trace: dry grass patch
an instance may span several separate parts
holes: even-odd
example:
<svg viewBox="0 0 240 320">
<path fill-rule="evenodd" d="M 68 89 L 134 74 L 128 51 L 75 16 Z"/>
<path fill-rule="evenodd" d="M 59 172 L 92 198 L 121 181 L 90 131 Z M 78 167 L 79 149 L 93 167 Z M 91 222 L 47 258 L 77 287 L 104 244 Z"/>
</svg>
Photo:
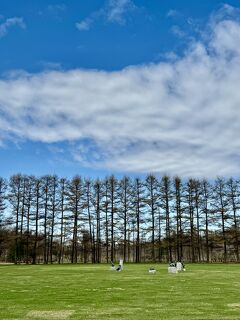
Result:
<svg viewBox="0 0 240 320">
<path fill-rule="evenodd" d="M 233 303 L 231 304 L 226 305 L 231 308 L 240 308 L 240 303 Z"/>
<path fill-rule="evenodd" d="M 47 311 L 33 310 L 29 312 L 28 311 L 27 317 L 31 319 L 50 319 L 48 320 L 55 319 L 59 319 L 59 320 L 63 319 L 67 319 L 75 312 L 71 310 L 65 310 L 51 311 Z"/>
</svg>

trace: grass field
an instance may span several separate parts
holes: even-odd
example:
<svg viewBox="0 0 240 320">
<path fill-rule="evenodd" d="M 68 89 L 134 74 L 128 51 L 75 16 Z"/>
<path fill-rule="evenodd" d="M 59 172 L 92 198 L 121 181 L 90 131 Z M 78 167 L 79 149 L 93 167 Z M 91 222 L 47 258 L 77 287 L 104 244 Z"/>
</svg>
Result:
<svg viewBox="0 0 240 320">
<path fill-rule="evenodd" d="M 60 319 L 117 319 L 162 320 L 166 319 L 175 320 L 216 320 L 224 320 L 233 319 L 240 320 L 240 265 L 229 264 L 225 265 L 218 264 L 204 265 L 187 265 L 187 271 L 179 274 L 167 274 L 167 265 L 155 265 L 157 271 L 156 275 L 148 273 L 149 265 L 140 265 L 128 264 L 121 273 L 110 271 L 109 265 L 19 265 L 0 265 L 0 319 Z"/>
</svg>

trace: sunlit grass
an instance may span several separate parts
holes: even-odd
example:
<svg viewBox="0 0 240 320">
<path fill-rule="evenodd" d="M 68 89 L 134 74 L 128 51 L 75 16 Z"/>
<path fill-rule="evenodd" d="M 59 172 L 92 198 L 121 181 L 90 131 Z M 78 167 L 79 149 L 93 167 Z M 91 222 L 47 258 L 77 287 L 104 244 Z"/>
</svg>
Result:
<svg viewBox="0 0 240 320">
<path fill-rule="evenodd" d="M 146 320 L 162 319 L 179 320 L 183 319 L 200 320 L 217 320 L 240 319 L 240 265 L 229 264 L 225 265 L 220 264 L 202 265 L 187 265 L 187 271 L 179 274 L 167 274 L 167 265 L 154 265 L 157 270 L 157 274 L 148 274 L 149 265 L 139 264 L 125 265 L 123 272 L 110 271 L 110 265 L 46 265 L 28 266 L 20 265 L 0 266 L 0 319 L 85 319 L 135 319 Z"/>
</svg>

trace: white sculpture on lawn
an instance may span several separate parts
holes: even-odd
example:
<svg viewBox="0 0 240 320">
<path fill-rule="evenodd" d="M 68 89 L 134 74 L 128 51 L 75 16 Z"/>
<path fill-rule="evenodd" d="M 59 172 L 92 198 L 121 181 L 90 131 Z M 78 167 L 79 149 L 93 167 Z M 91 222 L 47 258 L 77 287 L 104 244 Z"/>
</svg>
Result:
<svg viewBox="0 0 240 320">
<path fill-rule="evenodd" d="M 178 273 L 177 267 L 173 266 L 169 266 L 168 269 L 168 273 Z"/>
<path fill-rule="evenodd" d="M 121 265 L 121 270 L 123 270 L 123 259 L 120 259 L 119 264 L 120 267 Z"/>
<path fill-rule="evenodd" d="M 177 262 L 176 267 L 178 271 L 182 271 L 183 270 L 183 266 L 181 262 Z"/>
<path fill-rule="evenodd" d="M 117 265 L 116 267 L 112 261 L 111 262 L 111 268 L 109 268 L 113 271 L 118 271 L 118 272 L 123 270 L 123 259 L 120 259 L 118 267 Z"/>
<path fill-rule="evenodd" d="M 149 269 L 149 273 L 154 274 L 156 273 L 156 269 L 154 267 L 150 267 Z"/>
<path fill-rule="evenodd" d="M 168 269 L 168 273 L 179 273 L 177 272 L 185 271 L 185 267 L 183 263 L 178 261 L 179 262 L 174 262 L 170 263 Z"/>
</svg>

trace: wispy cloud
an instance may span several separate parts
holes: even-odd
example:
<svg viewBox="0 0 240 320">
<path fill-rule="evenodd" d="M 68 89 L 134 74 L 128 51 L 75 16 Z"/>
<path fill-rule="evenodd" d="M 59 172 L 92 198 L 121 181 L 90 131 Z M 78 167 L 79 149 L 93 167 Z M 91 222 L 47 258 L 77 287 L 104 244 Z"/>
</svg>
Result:
<svg viewBox="0 0 240 320">
<path fill-rule="evenodd" d="M 204 24 L 203 20 L 197 19 L 191 17 L 185 16 L 182 12 L 171 9 L 167 12 L 166 16 L 167 18 L 171 18 L 171 20 L 175 22 L 170 29 L 171 33 L 179 38 L 184 38 L 189 41 L 191 41 L 192 36 L 198 36 L 203 32 L 204 28 Z M 215 13 L 219 15 L 219 12 Z"/>
<path fill-rule="evenodd" d="M 92 18 L 87 18 L 83 20 L 82 21 L 75 24 L 77 29 L 81 31 L 87 31 L 89 30 L 91 26 L 94 21 Z"/>
<path fill-rule="evenodd" d="M 170 30 L 171 32 L 172 33 L 176 36 L 180 38 L 184 38 L 186 35 L 185 33 L 179 26 L 175 25 L 173 26 L 172 26 Z"/>
<path fill-rule="evenodd" d="M 88 31 L 94 23 L 96 21 L 99 19 L 103 19 L 109 23 L 117 23 L 123 25 L 126 23 L 126 14 L 136 8 L 132 0 L 108 0 L 103 7 L 98 10 L 94 12 L 88 17 L 75 24 L 76 28 L 81 31 Z"/>
<path fill-rule="evenodd" d="M 108 3 L 106 10 L 106 14 L 107 18 L 108 21 L 123 24 L 125 23 L 125 16 L 124 18 L 125 13 L 135 8 L 135 6 L 131 0 L 110 0 Z"/>
<path fill-rule="evenodd" d="M 167 12 L 166 16 L 169 17 L 177 17 L 182 16 L 181 13 L 173 9 L 171 9 Z"/>
<path fill-rule="evenodd" d="M 46 70 L 58 70 L 62 69 L 62 64 L 58 62 L 46 61 L 41 61 L 40 60 L 39 65 Z"/>
<path fill-rule="evenodd" d="M 206 39 L 193 41 L 183 57 L 163 63 L 129 67 L 117 72 L 90 70 L 48 71 L 37 74 L 12 74 L 0 81 L 0 136 L 15 136 L 30 140 L 51 143 L 69 141 L 68 150 L 76 161 L 85 166 L 132 172 L 148 172 L 178 174 L 184 176 L 201 176 L 232 175 L 239 174 L 240 166 L 240 142 L 238 138 L 240 130 L 240 22 L 233 17 L 228 16 L 211 25 L 206 31 Z"/>
<path fill-rule="evenodd" d="M 57 4 L 53 5 L 48 5 L 47 8 L 48 11 L 54 13 L 61 11 L 65 11 L 67 8 L 68 7 L 64 4 Z"/>
<path fill-rule="evenodd" d="M 68 8 L 66 4 L 62 3 L 58 3 L 60 4 L 50 4 L 41 9 L 37 12 L 38 15 L 43 17 L 46 16 L 50 16 L 60 21 L 62 20 L 62 15 L 66 12 L 67 8 Z"/>
<path fill-rule="evenodd" d="M 0 25 L 0 38 L 1 38 L 7 35 L 10 29 L 15 26 L 19 27 L 23 29 L 27 27 L 26 26 L 22 17 L 12 17 L 7 19 L 1 24 Z"/>
</svg>

